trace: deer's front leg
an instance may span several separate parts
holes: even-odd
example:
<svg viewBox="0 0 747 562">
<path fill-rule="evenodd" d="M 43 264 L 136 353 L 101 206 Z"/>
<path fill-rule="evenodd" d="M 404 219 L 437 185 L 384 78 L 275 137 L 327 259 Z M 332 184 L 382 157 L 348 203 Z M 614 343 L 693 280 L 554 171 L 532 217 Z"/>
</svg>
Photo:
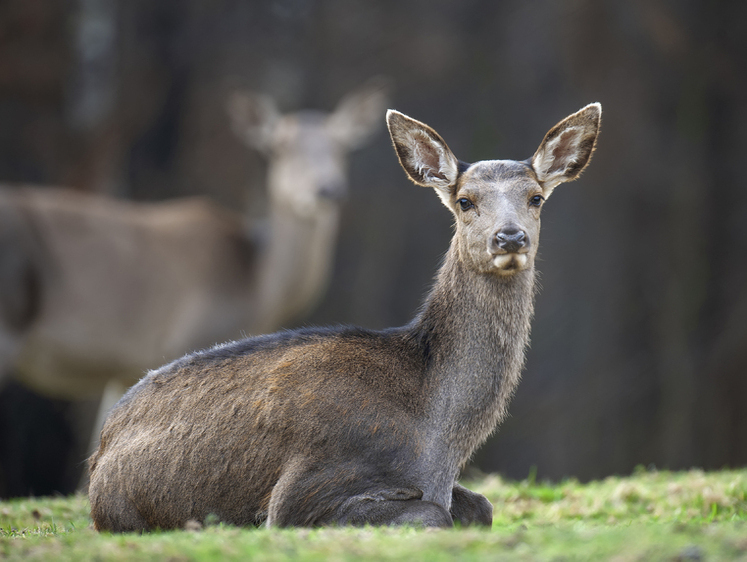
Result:
<svg viewBox="0 0 747 562">
<path fill-rule="evenodd" d="M 453 527 L 453 522 L 451 517 L 444 507 L 437 504 L 419 499 L 422 494 L 419 490 L 409 489 L 385 489 L 370 493 L 366 493 L 348 498 L 338 511 L 332 523 L 358 526 L 367 525 L 411 525 L 423 527 Z"/>
<path fill-rule="evenodd" d="M 300 457 L 290 460 L 272 491 L 267 522 L 268 526 L 290 527 L 295 526 L 350 525 L 354 526 L 373 525 L 410 525 L 430 527 L 451 527 L 453 523 L 449 512 L 442 506 L 422 499 L 422 491 L 416 488 L 396 485 L 388 486 L 364 478 L 365 467 L 355 467 L 350 463 L 342 465 L 314 463 Z"/>
<path fill-rule="evenodd" d="M 492 519 L 493 507 L 486 497 L 480 494 L 473 492 L 458 484 L 455 484 L 452 493 L 452 501 L 450 513 L 455 523 L 459 523 L 463 526 L 472 525 L 492 526 Z"/>
</svg>

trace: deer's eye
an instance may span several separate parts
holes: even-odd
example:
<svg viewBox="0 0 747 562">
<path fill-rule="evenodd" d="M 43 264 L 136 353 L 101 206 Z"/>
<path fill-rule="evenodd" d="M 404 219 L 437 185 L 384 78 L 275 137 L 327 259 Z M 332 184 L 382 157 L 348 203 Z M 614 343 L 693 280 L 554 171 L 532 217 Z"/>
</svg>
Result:
<svg viewBox="0 0 747 562">
<path fill-rule="evenodd" d="M 542 203 L 544 201 L 544 197 L 540 195 L 536 195 L 530 199 L 530 205 L 532 206 L 539 207 Z"/>
<path fill-rule="evenodd" d="M 474 205 L 469 199 L 465 198 L 461 198 L 457 200 L 457 201 L 462 211 L 466 211 L 473 207 L 474 207 Z"/>
</svg>

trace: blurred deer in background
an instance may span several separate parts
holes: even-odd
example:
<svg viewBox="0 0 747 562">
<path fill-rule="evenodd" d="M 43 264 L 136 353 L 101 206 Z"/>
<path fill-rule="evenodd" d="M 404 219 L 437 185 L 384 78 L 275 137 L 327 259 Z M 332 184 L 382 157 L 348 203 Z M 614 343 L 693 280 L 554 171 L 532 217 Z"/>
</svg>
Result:
<svg viewBox="0 0 747 562">
<path fill-rule="evenodd" d="M 268 158 L 269 232 L 259 236 L 243 216 L 198 198 L 149 203 L 129 202 L 67 190 L 29 187 L 0 188 L 0 377 L 12 373 L 20 383 L 45 396 L 74 400 L 99 396 L 107 389 L 100 411 L 107 409 L 150 368 L 194 350 L 246 334 L 276 329 L 306 313 L 323 294 L 333 261 L 341 201 L 347 189 L 346 159 L 348 152 L 362 146 L 370 138 L 386 105 L 386 88 L 381 81 L 374 81 L 345 97 L 331 114 L 309 110 L 283 116 L 269 97 L 235 92 L 226 104 L 233 129 L 250 147 L 259 150 Z"/>
</svg>

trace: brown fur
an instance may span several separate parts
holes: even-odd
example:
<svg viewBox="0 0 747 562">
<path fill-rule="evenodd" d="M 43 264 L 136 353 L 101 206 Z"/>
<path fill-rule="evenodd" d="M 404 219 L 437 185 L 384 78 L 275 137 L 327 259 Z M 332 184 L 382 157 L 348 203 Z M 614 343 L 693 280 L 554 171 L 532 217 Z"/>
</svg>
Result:
<svg viewBox="0 0 747 562">
<path fill-rule="evenodd" d="M 456 232 L 432 290 L 418 316 L 407 326 L 377 332 L 346 327 L 283 332 L 231 343 L 185 357 L 152 372 L 129 391 L 112 412 L 103 429 L 100 449 L 90 458 L 92 518 L 98 530 L 128 531 L 181 527 L 191 518 L 202 522 L 211 512 L 223 521 L 238 525 L 411 524 L 450 526 L 453 522 L 491 524 L 493 506 L 483 497 L 455 484 L 459 469 L 504 416 L 523 365 L 533 307 L 534 261 L 539 231 L 538 195 L 547 194 L 528 162 L 492 161 L 461 165 L 433 129 L 391 110 L 387 122 L 403 167 L 414 182 L 434 187 L 456 218 Z M 556 126 L 560 132 L 581 117 L 588 122 L 579 132 L 585 139 L 598 133 L 600 108 L 593 104 Z M 583 155 L 564 153 L 567 148 L 586 144 L 571 138 L 557 146 L 554 154 L 571 180 L 581 171 L 566 164 L 580 161 Z M 523 232 L 521 249 L 506 252 L 495 244 L 497 234 Z M 469 196 L 472 206 L 463 211 L 459 200 Z"/>
</svg>

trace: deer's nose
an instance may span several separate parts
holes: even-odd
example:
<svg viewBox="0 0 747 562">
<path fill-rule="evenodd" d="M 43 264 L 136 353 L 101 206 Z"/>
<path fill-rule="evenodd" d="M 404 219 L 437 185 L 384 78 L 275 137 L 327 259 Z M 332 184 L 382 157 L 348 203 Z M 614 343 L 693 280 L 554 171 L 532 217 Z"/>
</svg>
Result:
<svg viewBox="0 0 747 562">
<path fill-rule="evenodd" d="M 514 227 L 507 227 L 495 234 L 494 242 L 495 246 L 500 252 L 511 253 L 517 253 L 523 248 L 529 246 L 529 239 L 524 231 Z"/>
<path fill-rule="evenodd" d="M 346 186 L 343 182 L 331 181 L 322 184 L 318 191 L 319 197 L 333 201 L 339 201 L 344 199 L 346 195 Z"/>
</svg>

